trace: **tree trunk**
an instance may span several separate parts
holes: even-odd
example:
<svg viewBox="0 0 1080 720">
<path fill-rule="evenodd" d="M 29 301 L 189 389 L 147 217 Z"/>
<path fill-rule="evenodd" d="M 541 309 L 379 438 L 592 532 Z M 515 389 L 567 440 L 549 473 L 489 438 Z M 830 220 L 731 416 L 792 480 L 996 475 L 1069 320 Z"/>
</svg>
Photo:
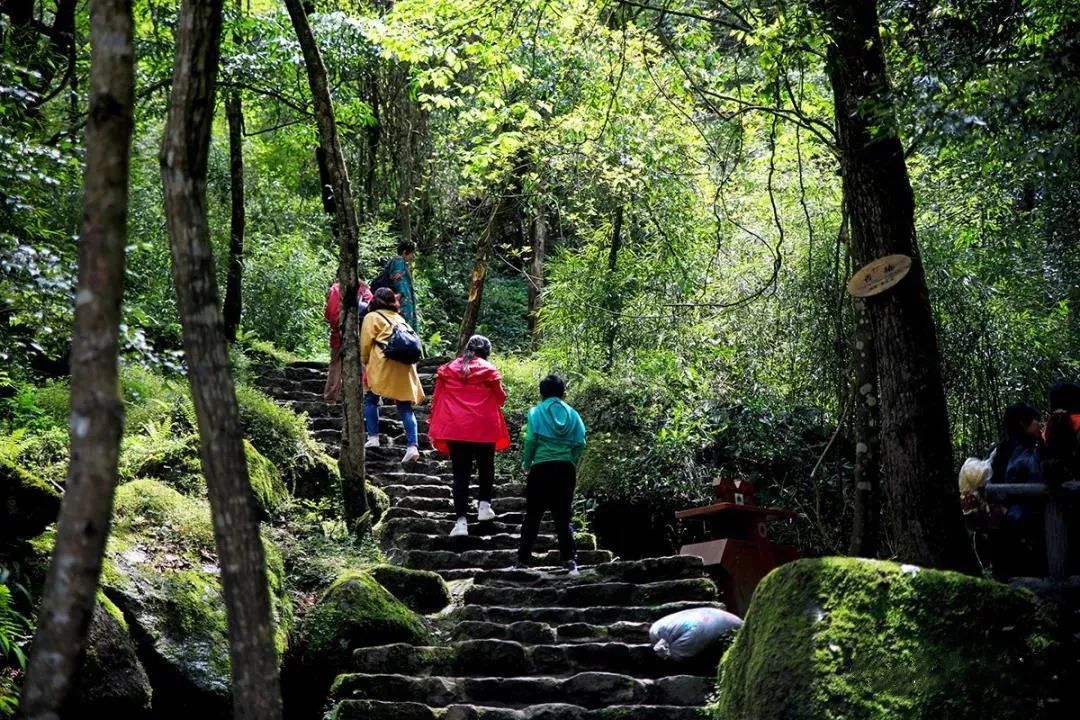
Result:
<svg viewBox="0 0 1080 720">
<path fill-rule="evenodd" d="M 130 0 L 95 0 L 90 7 L 91 61 L 89 115 L 86 127 L 86 164 L 76 303 L 71 355 L 70 461 L 51 565 L 47 575 L 27 677 L 22 694 L 21 715 L 29 720 L 57 719 L 70 691 L 95 605 L 102 559 L 109 529 L 124 415 L 117 374 L 119 328 L 124 275 L 130 151 L 133 122 L 133 90 L 134 66 L 132 10 Z"/>
<path fill-rule="evenodd" d="M 235 342 L 241 319 L 242 305 L 243 252 L 245 228 L 244 169 L 243 165 L 242 136 L 243 119 L 241 99 L 239 91 L 232 91 L 228 95 L 225 102 L 229 132 L 231 211 L 230 238 L 226 291 L 224 303 L 224 325 L 228 342 Z"/>
<path fill-rule="evenodd" d="M 341 329 L 342 333 L 343 421 L 341 448 L 339 458 L 345 519 L 351 530 L 358 533 L 366 531 L 369 524 L 365 492 L 364 439 L 362 371 L 359 354 L 358 331 L 358 306 L 354 300 L 358 290 L 358 225 L 349 177 L 338 136 L 334 111 L 325 68 L 301 0 L 286 0 L 286 5 L 304 56 L 314 105 L 321 146 L 325 153 L 327 176 L 333 192 L 335 220 L 339 243 L 338 281 L 342 292 Z"/>
<path fill-rule="evenodd" d="M 331 183 L 326 152 L 320 144 L 315 149 L 317 164 L 319 173 L 321 198 L 324 211 L 330 216 L 334 237 L 338 236 L 338 227 L 336 221 L 337 214 L 333 188 Z"/>
<path fill-rule="evenodd" d="M 878 371 L 873 340 L 874 336 L 872 323 L 864 300 L 856 298 L 854 302 L 856 319 L 854 359 L 855 363 L 854 384 L 856 389 L 854 422 L 855 428 L 856 452 L 854 466 L 854 513 L 850 551 L 853 556 L 874 558 L 877 554 L 879 545 L 880 495 L 880 433 L 880 419 L 878 394 Z"/>
<path fill-rule="evenodd" d="M 376 63 L 369 73 L 370 93 L 370 103 L 372 110 L 373 119 L 370 125 L 366 128 L 367 159 L 364 188 L 367 219 L 375 219 L 378 210 L 377 187 L 378 153 L 382 130 L 382 122 L 380 102 L 379 83 L 380 78 L 379 65 Z M 408 237 L 403 235 L 402 239 L 407 241 Z"/>
<path fill-rule="evenodd" d="M 541 207 L 537 212 L 531 223 L 531 254 L 527 276 L 528 288 L 528 313 L 527 318 L 531 341 L 533 349 L 538 349 L 540 340 L 538 325 L 538 316 L 544 284 L 544 268 L 546 252 L 548 230 L 546 212 L 546 208 Z"/>
<path fill-rule="evenodd" d="M 469 294 L 459 334 L 457 346 L 459 354 L 463 351 L 470 337 L 475 334 L 482 302 L 483 293 L 488 267 L 493 250 L 492 243 L 492 235 L 495 224 L 499 221 L 504 200 L 500 199 L 484 230 L 477 239 L 474 261 L 474 266 L 471 279 Z"/>
<path fill-rule="evenodd" d="M 605 362 L 604 371 L 608 373 L 612 368 L 615 360 L 618 325 L 618 314 L 621 304 L 619 294 L 614 290 L 610 290 L 608 296 L 607 326 L 605 344 L 607 351 L 607 357 Z M 611 243 L 607 267 L 608 271 L 608 282 L 613 284 L 617 267 L 618 255 L 621 249 L 623 241 L 623 221 L 624 211 L 621 205 L 616 208 L 613 221 Z"/>
<path fill-rule="evenodd" d="M 927 566 L 964 569 L 974 569 L 974 559 L 964 533 L 953 473 L 953 458 L 935 327 L 915 235 L 913 198 L 897 128 L 878 25 L 876 2 L 853 0 L 819 0 L 818 7 L 830 34 L 826 67 L 833 87 L 844 195 L 852 225 L 851 253 L 860 266 L 882 256 L 895 253 L 912 256 L 913 264 L 908 276 L 894 288 L 867 300 L 880 379 L 882 456 L 899 559 Z"/>
<path fill-rule="evenodd" d="M 200 436 L 200 459 L 207 484 L 228 619 L 234 717 L 238 719 L 278 719 L 282 714 L 277 658 L 264 555 L 250 485 L 237 404 L 220 307 L 206 211 L 206 177 L 222 19 L 222 0 L 184 0 L 178 17 L 177 50 L 165 135 L 160 156 L 174 282 L 183 330 L 183 342 Z"/>
</svg>

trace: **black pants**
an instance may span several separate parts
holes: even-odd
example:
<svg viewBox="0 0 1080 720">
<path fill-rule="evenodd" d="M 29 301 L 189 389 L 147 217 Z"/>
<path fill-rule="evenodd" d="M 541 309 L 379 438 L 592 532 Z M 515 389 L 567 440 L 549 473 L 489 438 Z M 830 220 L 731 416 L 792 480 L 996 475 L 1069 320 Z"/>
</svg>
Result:
<svg viewBox="0 0 1080 720">
<path fill-rule="evenodd" d="M 556 529 L 561 563 L 576 559 L 576 555 L 571 518 L 571 507 L 576 481 L 576 466 L 569 462 L 547 462 L 534 465 L 529 471 L 525 493 L 527 502 L 526 515 L 522 526 L 519 560 L 526 565 L 530 562 L 534 543 L 545 511 L 550 509 Z"/>
<path fill-rule="evenodd" d="M 494 466 L 495 443 L 480 443 L 448 441 L 453 475 L 453 498 L 456 517 L 466 517 L 469 507 L 469 491 L 474 461 L 478 473 L 479 495 L 478 499 L 483 502 L 491 502 L 495 471 Z"/>
</svg>

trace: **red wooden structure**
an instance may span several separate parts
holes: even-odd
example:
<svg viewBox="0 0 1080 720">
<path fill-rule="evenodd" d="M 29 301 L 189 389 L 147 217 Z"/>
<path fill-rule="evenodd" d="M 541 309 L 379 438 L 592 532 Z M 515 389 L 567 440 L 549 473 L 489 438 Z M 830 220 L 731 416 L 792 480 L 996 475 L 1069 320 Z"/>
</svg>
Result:
<svg viewBox="0 0 1080 720">
<path fill-rule="evenodd" d="M 759 581 L 776 566 L 795 559 L 799 556 L 796 548 L 790 545 L 774 544 L 768 540 L 767 523 L 769 518 L 790 518 L 798 516 L 796 512 L 760 506 L 755 503 L 755 489 L 752 483 L 719 477 L 712 484 L 717 501 L 710 505 L 676 512 L 676 518 L 685 524 L 699 522 L 703 525 L 703 540 L 681 546 L 680 554 L 699 556 L 716 580 L 723 600 L 731 611 L 741 616 L 745 614 L 751 596 Z"/>
</svg>

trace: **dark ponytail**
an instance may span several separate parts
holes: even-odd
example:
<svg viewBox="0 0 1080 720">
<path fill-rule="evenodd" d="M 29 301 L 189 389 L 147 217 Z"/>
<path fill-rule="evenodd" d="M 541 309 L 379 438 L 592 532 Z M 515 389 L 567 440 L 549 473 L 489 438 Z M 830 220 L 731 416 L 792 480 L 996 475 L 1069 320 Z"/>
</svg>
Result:
<svg viewBox="0 0 1080 720">
<path fill-rule="evenodd" d="M 467 343 L 461 356 L 462 360 L 462 373 L 464 377 L 468 377 L 471 372 L 471 366 L 472 360 L 476 357 L 486 360 L 490 355 L 492 348 L 490 340 L 484 336 L 478 335 L 473 335 Z"/>
</svg>

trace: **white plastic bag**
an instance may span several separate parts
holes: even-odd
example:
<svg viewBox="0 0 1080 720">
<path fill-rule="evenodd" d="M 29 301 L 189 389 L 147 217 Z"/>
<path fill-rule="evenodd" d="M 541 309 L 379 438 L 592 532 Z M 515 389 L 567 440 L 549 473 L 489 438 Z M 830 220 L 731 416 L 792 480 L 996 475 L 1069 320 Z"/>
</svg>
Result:
<svg viewBox="0 0 1080 720">
<path fill-rule="evenodd" d="M 650 638 L 654 645 L 654 650 L 660 657 L 680 661 L 694 657 L 727 632 L 741 626 L 743 621 L 734 614 L 714 608 L 703 607 L 685 610 L 668 615 L 653 623 L 650 629 Z"/>
</svg>

